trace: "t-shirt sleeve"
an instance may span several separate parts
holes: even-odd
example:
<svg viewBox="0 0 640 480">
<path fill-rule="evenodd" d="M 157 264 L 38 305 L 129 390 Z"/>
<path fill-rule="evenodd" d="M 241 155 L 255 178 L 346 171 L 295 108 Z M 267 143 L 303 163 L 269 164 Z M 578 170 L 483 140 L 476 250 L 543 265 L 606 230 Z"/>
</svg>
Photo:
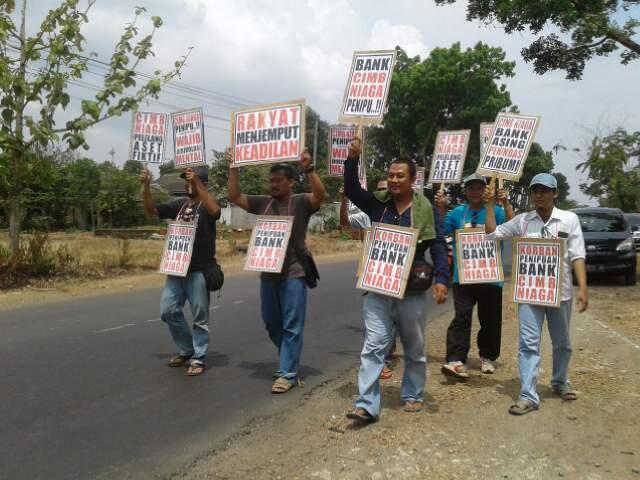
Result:
<svg viewBox="0 0 640 480">
<path fill-rule="evenodd" d="M 171 220 L 175 219 L 179 212 L 183 202 L 181 201 L 175 201 L 163 204 L 156 205 L 156 209 L 158 216 L 161 220 L 166 219 L 171 219 Z"/>
<path fill-rule="evenodd" d="M 249 213 L 257 215 L 265 215 L 265 211 L 265 210 L 270 199 L 270 197 L 262 195 L 246 195 L 249 207 L 248 212 Z M 274 212 L 267 212 L 266 214 L 272 213 Z"/>
<path fill-rule="evenodd" d="M 455 209 L 451 210 L 445 215 L 443 229 L 443 233 L 445 236 L 452 235 L 455 230 L 458 223 L 459 211 L 456 207 Z"/>
</svg>

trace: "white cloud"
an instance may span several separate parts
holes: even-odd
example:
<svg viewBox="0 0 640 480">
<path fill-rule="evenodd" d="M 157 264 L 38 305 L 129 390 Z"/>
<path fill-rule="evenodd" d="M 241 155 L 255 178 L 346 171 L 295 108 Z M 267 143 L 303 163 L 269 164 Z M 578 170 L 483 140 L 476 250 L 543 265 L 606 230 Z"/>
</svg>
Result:
<svg viewBox="0 0 640 480">
<path fill-rule="evenodd" d="M 412 25 L 393 25 L 386 20 L 377 20 L 372 29 L 368 44 L 369 49 L 374 50 L 386 50 L 393 49 L 397 46 L 401 46 L 406 51 L 409 56 L 420 55 L 422 58 L 428 54 L 428 49 L 424 41 L 422 33 L 418 28 Z"/>
</svg>

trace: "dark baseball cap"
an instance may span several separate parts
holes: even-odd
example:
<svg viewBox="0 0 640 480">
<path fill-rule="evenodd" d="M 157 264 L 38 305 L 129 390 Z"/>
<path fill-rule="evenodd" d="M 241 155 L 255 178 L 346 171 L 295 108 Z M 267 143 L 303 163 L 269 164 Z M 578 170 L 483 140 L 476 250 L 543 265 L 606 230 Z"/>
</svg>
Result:
<svg viewBox="0 0 640 480">
<path fill-rule="evenodd" d="M 202 183 L 208 183 L 208 169 L 205 167 L 197 166 L 199 167 L 192 167 L 192 169 L 196 174 L 199 178 Z M 186 175 L 186 172 L 184 172 L 180 174 L 180 178 L 185 179 Z"/>
</svg>

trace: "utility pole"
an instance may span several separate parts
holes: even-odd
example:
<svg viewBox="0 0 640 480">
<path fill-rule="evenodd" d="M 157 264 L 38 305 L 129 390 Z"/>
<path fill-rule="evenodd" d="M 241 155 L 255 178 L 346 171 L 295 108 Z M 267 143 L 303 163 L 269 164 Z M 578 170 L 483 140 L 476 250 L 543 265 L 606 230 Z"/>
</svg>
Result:
<svg viewBox="0 0 640 480">
<path fill-rule="evenodd" d="M 115 151 L 114 147 L 111 147 L 111 148 L 108 152 L 111 157 L 111 163 L 114 163 L 114 159 L 116 151 Z"/>
</svg>

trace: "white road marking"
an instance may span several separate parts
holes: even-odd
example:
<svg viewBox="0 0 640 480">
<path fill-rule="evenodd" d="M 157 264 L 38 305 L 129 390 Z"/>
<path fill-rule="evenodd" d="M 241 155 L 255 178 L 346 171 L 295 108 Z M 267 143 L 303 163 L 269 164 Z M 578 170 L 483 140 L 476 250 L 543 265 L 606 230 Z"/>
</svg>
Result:
<svg viewBox="0 0 640 480">
<path fill-rule="evenodd" d="M 609 327 L 609 326 L 598 320 L 595 320 L 596 323 L 606 330 L 607 330 L 624 341 L 628 344 L 634 347 L 635 349 L 640 350 L 640 346 L 636 344 L 632 341 L 630 339 Z"/>
<path fill-rule="evenodd" d="M 233 304 L 233 305 L 237 305 L 245 303 L 245 301 L 243 300 L 236 300 L 238 301 L 234 301 Z"/>
<path fill-rule="evenodd" d="M 161 319 L 159 318 L 153 318 L 155 319 L 151 319 L 147 320 L 147 323 L 153 323 L 161 321 Z"/>
<path fill-rule="evenodd" d="M 210 310 L 215 310 L 221 308 L 221 305 L 216 305 L 212 307 L 211 306 Z"/>
<path fill-rule="evenodd" d="M 132 326 L 135 326 L 135 323 L 130 323 L 126 324 L 101 330 L 96 331 L 95 333 L 105 333 L 122 329 Z"/>
</svg>

